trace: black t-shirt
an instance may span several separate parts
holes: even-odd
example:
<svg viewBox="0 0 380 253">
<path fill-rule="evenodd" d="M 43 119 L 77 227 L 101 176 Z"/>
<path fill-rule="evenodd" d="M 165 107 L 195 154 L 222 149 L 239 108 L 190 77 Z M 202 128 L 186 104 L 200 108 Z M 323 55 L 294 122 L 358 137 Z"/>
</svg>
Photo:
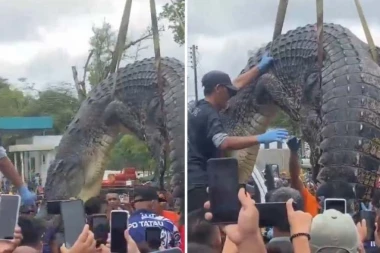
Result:
<svg viewBox="0 0 380 253">
<path fill-rule="evenodd" d="M 189 108 L 188 115 L 188 185 L 190 190 L 198 186 L 205 186 L 208 184 L 206 167 L 207 167 L 207 161 L 211 158 L 216 158 L 221 157 L 221 152 L 215 145 L 213 141 L 213 137 L 219 134 L 219 135 L 225 133 L 224 129 L 221 122 L 218 111 L 214 108 L 213 108 L 211 104 L 204 100 L 200 100 L 194 108 Z"/>
</svg>

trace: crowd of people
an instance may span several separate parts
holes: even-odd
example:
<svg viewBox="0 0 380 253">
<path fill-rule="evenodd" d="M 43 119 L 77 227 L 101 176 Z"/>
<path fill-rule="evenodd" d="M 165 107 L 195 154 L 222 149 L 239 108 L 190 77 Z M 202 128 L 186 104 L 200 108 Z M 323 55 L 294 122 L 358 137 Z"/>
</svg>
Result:
<svg viewBox="0 0 380 253">
<path fill-rule="evenodd" d="M 105 214 L 109 221 L 111 210 L 126 210 L 130 213 L 128 227 L 125 233 L 129 253 L 134 253 L 153 252 L 166 249 L 177 248 L 184 250 L 184 230 L 183 221 L 177 212 L 168 210 L 168 205 L 170 201 L 170 194 L 163 192 L 158 192 L 154 187 L 142 186 L 136 188 L 134 192 L 133 201 L 129 203 L 121 203 L 118 193 L 107 193 L 104 199 L 102 196 L 92 198 L 84 203 L 85 214 L 89 221 L 93 215 Z M 92 231 L 87 223 L 83 229 L 82 233 L 74 245 L 68 249 L 65 246 L 60 224 L 50 222 L 35 217 L 36 209 L 33 205 L 27 206 L 23 205 L 20 209 L 20 214 L 17 227 L 12 241 L 0 241 L 0 253 L 11 252 L 39 252 L 48 253 L 71 252 L 75 253 L 96 252 L 110 252 L 110 242 L 109 235 L 110 231 L 109 222 L 105 226 L 96 228 L 96 231 Z M 145 240 L 145 229 L 156 226 L 161 229 L 161 244 L 156 248 Z"/>
</svg>

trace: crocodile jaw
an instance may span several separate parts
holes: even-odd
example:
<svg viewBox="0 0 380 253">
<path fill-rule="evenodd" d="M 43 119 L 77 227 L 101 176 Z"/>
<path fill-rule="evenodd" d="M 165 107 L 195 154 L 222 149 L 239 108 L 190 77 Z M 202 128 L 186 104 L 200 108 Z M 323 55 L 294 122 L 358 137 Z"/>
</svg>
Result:
<svg viewBox="0 0 380 253">
<path fill-rule="evenodd" d="M 268 105 L 267 106 L 263 106 L 261 110 L 252 117 L 249 123 L 239 129 L 235 128 L 234 135 L 239 136 L 243 136 L 256 135 L 264 133 L 275 116 L 278 109 L 275 105 Z M 257 157 L 261 145 L 256 145 L 249 148 L 229 152 L 229 156 L 236 158 L 238 160 L 239 174 L 239 183 L 243 184 L 247 183 L 252 174 Z"/>
<path fill-rule="evenodd" d="M 104 134 L 101 138 L 99 144 L 93 147 L 91 152 L 88 155 L 85 161 L 85 165 L 84 169 L 85 173 L 85 181 L 83 186 L 80 192 L 77 197 L 85 202 L 92 197 L 97 196 L 101 190 L 101 186 L 103 179 L 104 173 L 106 169 L 106 164 L 109 152 L 113 146 L 116 138 L 109 135 Z"/>
</svg>

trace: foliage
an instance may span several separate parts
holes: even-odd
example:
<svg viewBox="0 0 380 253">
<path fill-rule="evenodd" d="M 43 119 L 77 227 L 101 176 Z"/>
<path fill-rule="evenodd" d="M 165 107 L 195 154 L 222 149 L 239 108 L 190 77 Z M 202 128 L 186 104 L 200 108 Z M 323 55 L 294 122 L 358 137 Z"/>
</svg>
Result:
<svg viewBox="0 0 380 253">
<path fill-rule="evenodd" d="M 107 68 L 111 61 L 113 51 L 115 47 L 117 36 L 116 32 L 112 30 L 112 26 L 108 23 L 104 21 L 101 27 L 92 27 L 93 35 L 90 39 L 90 46 L 93 53 L 90 63 L 88 67 L 89 75 L 88 80 L 92 88 L 104 79 L 107 72 Z"/>
<path fill-rule="evenodd" d="M 164 18 L 168 20 L 170 22 L 169 29 L 172 30 L 174 39 L 175 42 L 182 46 L 185 42 L 185 33 L 184 29 L 185 23 L 185 0 L 174 0 L 170 2 L 172 3 L 168 3 L 163 6 L 163 10 L 160 14 L 160 18 Z"/>
<path fill-rule="evenodd" d="M 155 164 L 154 160 L 151 157 L 148 147 L 134 136 L 130 135 L 124 135 L 111 151 L 109 159 L 109 163 L 107 169 L 114 170 L 120 170 L 126 167 L 135 167 L 139 169 L 145 170 L 149 170 L 153 168 Z"/>
<path fill-rule="evenodd" d="M 271 127 L 278 128 L 283 128 L 287 129 L 290 133 L 292 135 L 298 135 L 299 131 L 299 128 L 296 122 L 292 121 L 288 115 L 282 111 L 279 111 L 276 116 L 271 125 Z"/>
</svg>

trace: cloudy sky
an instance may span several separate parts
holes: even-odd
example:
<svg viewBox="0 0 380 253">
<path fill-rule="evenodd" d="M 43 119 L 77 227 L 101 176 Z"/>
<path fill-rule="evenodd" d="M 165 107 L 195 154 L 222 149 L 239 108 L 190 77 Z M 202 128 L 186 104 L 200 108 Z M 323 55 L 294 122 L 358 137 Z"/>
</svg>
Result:
<svg viewBox="0 0 380 253">
<path fill-rule="evenodd" d="M 14 81 L 21 77 L 26 77 L 30 82 L 34 82 L 43 88 L 47 83 L 62 82 L 72 82 L 71 66 L 75 65 L 79 69 L 83 68 L 88 54 L 89 46 L 89 39 L 92 34 L 92 25 L 101 25 L 104 20 L 110 23 L 115 29 L 119 28 L 125 0 L 0 0 L 0 77 Z M 151 23 L 150 19 L 149 0 L 135 0 L 132 7 L 132 11 L 128 34 L 133 39 L 139 37 Z M 174 42 L 170 31 L 164 31 L 161 38 L 161 55 L 175 57 L 183 61 L 185 56 L 184 47 L 180 47 Z M 153 45 L 141 53 L 141 58 L 153 56 Z M 157 0 L 157 12 L 161 12 L 163 4 L 170 0 Z M 151 40 L 145 45 L 152 45 Z"/>
<path fill-rule="evenodd" d="M 254 49 L 271 40 L 274 28 L 275 17 L 279 0 L 189 0 L 187 16 L 188 20 L 188 45 L 198 44 L 199 60 L 199 81 L 205 72 L 216 69 L 229 73 L 232 78 L 236 77 L 245 66 L 248 58 L 248 50 Z M 340 24 L 347 27 L 361 39 L 366 41 L 356 9 L 355 5 L 353 0 L 324 1 L 325 9 L 324 16 L 325 22 Z M 287 11 L 283 32 L 297 27 L 316 22 L 316 15 L 315 0 L 290 0 Z M 362 5 L 370 28 L 376 44 L 380 46 L 380 17 L 379 13 L 380 5 L 380 0 L 361 0 Z M 189 67 L 188 91 L 189 99 L 194 97 L 194 91 L 192 69 Z M 198 88 L 198 93 L 203 96 L 202 88 Z"/>
</svg>

